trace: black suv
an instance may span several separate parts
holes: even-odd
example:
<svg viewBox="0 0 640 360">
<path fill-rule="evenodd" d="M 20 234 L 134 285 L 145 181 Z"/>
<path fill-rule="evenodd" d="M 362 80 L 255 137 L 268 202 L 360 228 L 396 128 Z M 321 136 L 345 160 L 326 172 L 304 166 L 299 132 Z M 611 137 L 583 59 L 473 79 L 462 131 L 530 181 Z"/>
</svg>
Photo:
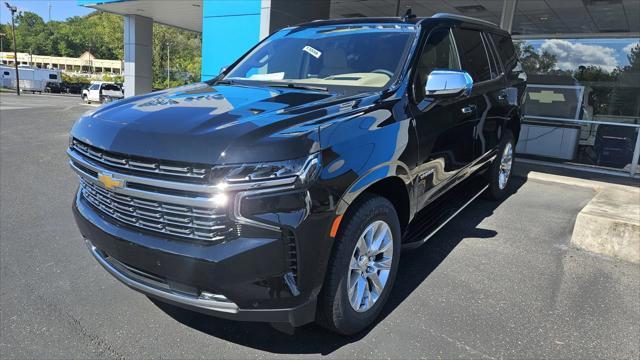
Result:
<svg viewBox="0 0 640 360">
<path fill-rule="evenodd" d="M 430 18 L 370 18 L 317 21 L 283 29 L 266 38 L 211 81 L 129 98 L 102 107 L 80 118 L 72 128 L 68 153 L 72 169 L 79 175 L 80 184 L 73 207 L 76 221 L 93 257 L 112 275 L 134 289 L 164 302 L 230 319 L 269 322 L 280 328 L 299 326 L 314 321 L 345 335 L 360 331 L 374 321 L 391 292 L 403 249 L 423 243 L 481 192 L 497 200 L 506 195 L 521 118 L 520 108 L 525 84 L 509 34 L 489 23 L 455 15 L 439 14 Z"/>
</svg>

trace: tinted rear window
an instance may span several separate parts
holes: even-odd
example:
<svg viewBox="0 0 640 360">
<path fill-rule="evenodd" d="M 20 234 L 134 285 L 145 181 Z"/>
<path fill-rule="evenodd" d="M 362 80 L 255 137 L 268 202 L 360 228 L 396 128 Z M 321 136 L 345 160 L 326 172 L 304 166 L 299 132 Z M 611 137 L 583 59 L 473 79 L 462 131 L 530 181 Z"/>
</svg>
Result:
<svg viewBox="0 0 640 360">
<path fill-rule="evenodd" d="M 460 48 L 460 57 L 463 69 L 469 73 L 475 82 L 480 82 L 492 79 L 491 78 L 491 70 L 484 45 L 479 31 L 464 29 L 457 29 L 453 31 L 457 43 Z"/>
<path fill-rule="evenodd" d="M 104 84 L 102 89 L 104 90 L 115 91 L 119 91 L 121 90 L 119 86 L 112 84 Z"/>
<path fill-rule="evenodd" d="M 49 79 L 56 79 L 58 78 L 56 74 L 49 74 Z"/>
</svg>

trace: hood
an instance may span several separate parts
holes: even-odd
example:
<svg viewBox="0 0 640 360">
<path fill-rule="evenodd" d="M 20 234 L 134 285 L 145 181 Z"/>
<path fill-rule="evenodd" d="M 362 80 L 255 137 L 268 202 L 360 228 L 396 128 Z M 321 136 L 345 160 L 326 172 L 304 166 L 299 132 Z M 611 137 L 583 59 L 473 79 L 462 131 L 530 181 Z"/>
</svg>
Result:
<svg viewBox="0 0 640 360">
<path fill-rule="evenodd" d="M 218 164 L 283 160 L 302 157 L 319 150 L 318 128 L 324 119 L 333 118 L 355 108 L 355 98 L 320 92 L 292 89 L 280 89 L 239 85 L 212 85 L 201 83 L 130 98 L 106 105 L 80 118 L 70 132 L 76 138 L 91 145 L 113 152 L 157 159 L 206 164 Z"/>
</svg>

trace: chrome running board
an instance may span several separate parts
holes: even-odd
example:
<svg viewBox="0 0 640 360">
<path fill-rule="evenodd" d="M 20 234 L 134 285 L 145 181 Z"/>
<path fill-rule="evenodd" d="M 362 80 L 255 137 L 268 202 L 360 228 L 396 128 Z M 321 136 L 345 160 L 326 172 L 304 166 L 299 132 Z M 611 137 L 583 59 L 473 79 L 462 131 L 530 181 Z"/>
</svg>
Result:
<svg viewBox="0 0 640 360">
<path fill-rule="evenodd" d="M 420 213 L 413 219 L 412 223 L 417 222 L 415 225 L 409 227 L 418 229 L 410 229 L 405 236 L 405 241 L 403 244 L 403 249 L 409 249 L 418 247 L 428 241 L 432 237 L 457 215 L 476 199 L 485 191 L 488 189 L 488 184 L 483 184 L 480 188 L 480 190 L 475 192 L 474 195 L 456 207 L 452 214 L 445 217 L 444 220 L 439 220 L 432 224 L 428 223 L 434 215 L 435 214 L 428 212 L 420 217 Z M 456 188 L 449 190 L 452 191 L 456 191 Z"/>
</svg>

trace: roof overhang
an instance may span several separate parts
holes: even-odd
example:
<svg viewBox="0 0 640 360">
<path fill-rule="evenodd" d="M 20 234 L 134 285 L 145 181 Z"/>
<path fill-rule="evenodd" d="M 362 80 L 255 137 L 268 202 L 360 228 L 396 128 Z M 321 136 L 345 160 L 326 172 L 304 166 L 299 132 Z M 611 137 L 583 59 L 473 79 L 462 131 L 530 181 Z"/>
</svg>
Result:
<svg viewBox="0 0 640 360">
<path fill-rule="evenodd" d="M 203 15 L 202 10 L 203 0 L 158 1 L 156 0 L 77 0 L 78 5 L 84 6 L 111 13 L 122 15 L 138 15 L 150 18 L 155 22 L 180 28 L 196 32 L 202 32 L 202 21 Z"/>
</svg>

